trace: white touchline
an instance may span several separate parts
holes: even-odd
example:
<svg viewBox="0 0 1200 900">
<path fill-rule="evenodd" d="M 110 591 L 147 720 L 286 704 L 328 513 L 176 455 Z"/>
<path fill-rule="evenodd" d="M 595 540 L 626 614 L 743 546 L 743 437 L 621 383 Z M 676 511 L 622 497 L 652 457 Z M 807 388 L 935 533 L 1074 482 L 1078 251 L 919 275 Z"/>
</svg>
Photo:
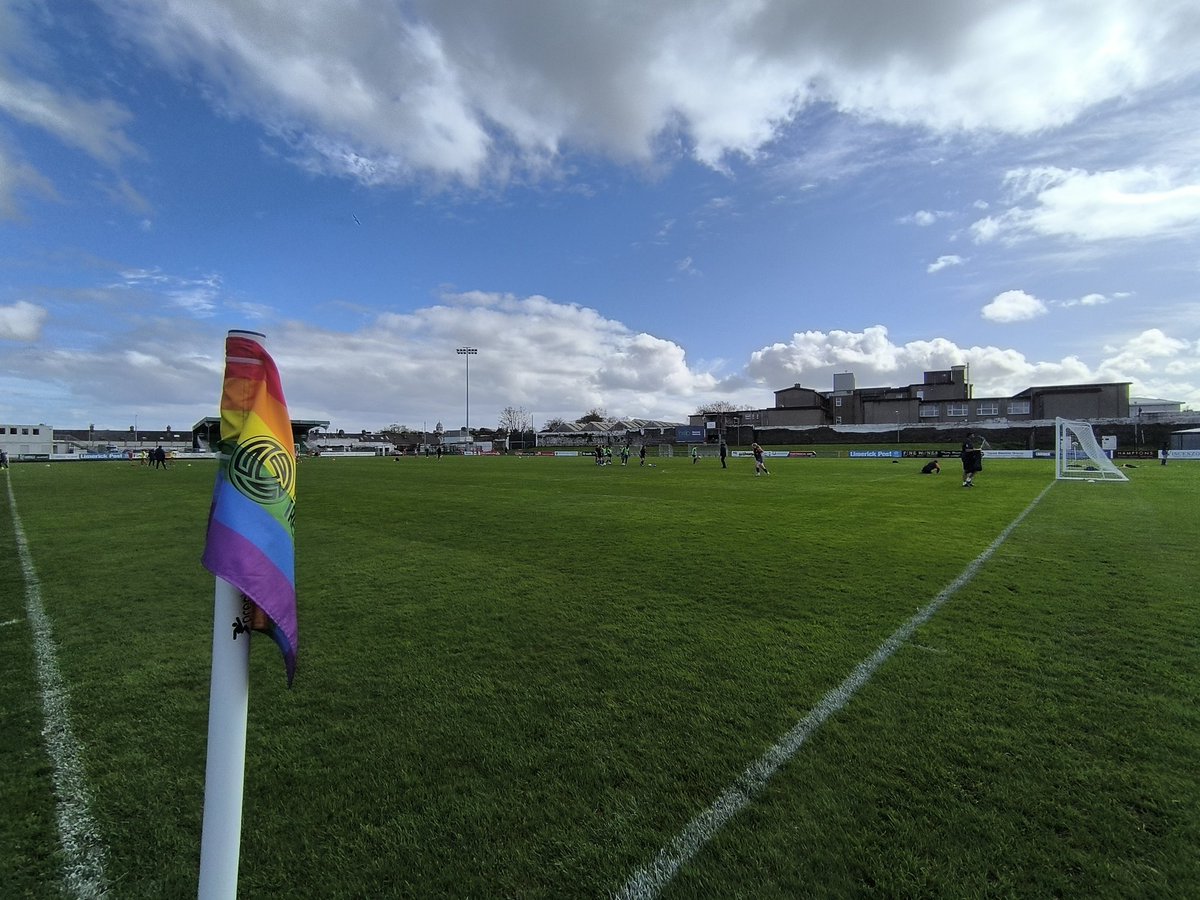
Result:
<svg viewBox="0 0 1200 900">
<path fill-rule="evenodd" d="M 58 806 L 57 817 L 64 859 L 64 877 L 66 893 L 73 898 L 100 898 L 106 894 L 104 871 L 105 849 L 90 812 L 90 793 L 87 787 L 79 746 L 71 728 L 68 707 L 68 692 L 58 666 L 51 626 L 43 606 L 39 583 L 18 512 L 10 479 L 7 487 L 18 553 L 25 583 L 26 609 L 32 631 L 38 680 L 42 698 L 44 724 L 42 732 L 53 767 L 53 777 Z"/>
<path fill-rule="evenodd" d="M 648 900 L 655 897 L 667 886 L 684 863 L 688 861 L 761 791 L 781 766 L 792 758 L 806 741 L 826 720 L 845 706 L 857 690 L 867 683 L 879 667 L 899 649 L 921 625 L 925 624 L 951 596 L 968 583 L 1053 486 L 1052 481 L 1000 534 L 996 539 L 929 603 L 880 644 L 873 654 L 861 662 L 841 684 L 827 693 L 817 705 L 779 741 L 743 771 L 734 784 L 727 789 L 706 809 L 691 820 L 679 834 L 660 850 L 652 862 L 635 873 L 615 896 L 621 900 Z"/>
</svg>

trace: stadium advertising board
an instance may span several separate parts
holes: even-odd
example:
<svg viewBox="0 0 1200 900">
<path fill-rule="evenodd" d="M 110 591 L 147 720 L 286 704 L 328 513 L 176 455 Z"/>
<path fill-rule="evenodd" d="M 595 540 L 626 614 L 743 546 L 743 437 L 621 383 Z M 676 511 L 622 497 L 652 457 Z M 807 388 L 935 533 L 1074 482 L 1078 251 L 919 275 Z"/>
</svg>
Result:
<svg viewBox="0 0 1200 900">
<path fill-rule="evenodd" d="M 892 458 L 903 458 L 903 451 L 899 450 L 850 450 L 848 454 L 850 458 L 867 459 Z"/>
<path fill-rule="evenodd" d="M 704 426 L 676 426 L 675 433 L 675 443 L 703 443 L 706 438 L 706 432 Z"/>
<path fill-rule="evenodd" d="M 1032 459 L 1034 456 L 1034 451 L 1030 450 L 984 450 L 983 453 L 984 458 L 991 459 Z"/>
</svg>

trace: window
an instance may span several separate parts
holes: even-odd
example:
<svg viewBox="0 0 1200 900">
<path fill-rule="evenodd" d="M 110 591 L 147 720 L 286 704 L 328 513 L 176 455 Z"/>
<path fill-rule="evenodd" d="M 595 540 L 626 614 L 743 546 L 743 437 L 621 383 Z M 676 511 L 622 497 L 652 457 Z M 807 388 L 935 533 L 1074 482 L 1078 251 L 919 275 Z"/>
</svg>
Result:
<svg viewBox="0 0 1200 900">
<path fill-rule="evenodd" d="M 40 433 L 40 429 L 38 428 L 34 428 L 32 433 L 35 435 L 39 435 Z"/>
<path fill-rule="evenodd" d="M 1030 414 L 1030 401 L 1026 400 L 1013 400 L 1008 402 L 1008 414 Z"/>
<path fill-rule="evenodd" d="M 29 429 L 27 428 L 22 428 L 21 430 L 21 434 L 24 435 L 28 435 L 29 433 Z"/>
<path fill-rule="evenodd" d="M 940 413 L 940 406 L 936 403 L 931 403 L 929 404 L 921 404 L 919 408 L 919 417 L 923 418 L 938 417 Z"/>
<path fill-rule="evenodd" d="M 842 418 L 841 416 L 837 416 L 836 418 L 835 416 L 835 425 L 841 425 L 842 423 Z"/>
<path fill-rule="evenodd" d="M 835 406 L 840 408 L 843 404 L 843 397 L 835 397 Z"/>
<path fill-rule="evenodd" d="M 947 416 L 957 416 L 964 417 L 968 415 L 968 405 L 965 403 L 947 403 Z"/>
<path fill-rule="evenodd" d="M 991 401 L 977 403 L 977 415 L 982 416 L 995 416 L 999 415 L 999 402 Z"/>
</svg>

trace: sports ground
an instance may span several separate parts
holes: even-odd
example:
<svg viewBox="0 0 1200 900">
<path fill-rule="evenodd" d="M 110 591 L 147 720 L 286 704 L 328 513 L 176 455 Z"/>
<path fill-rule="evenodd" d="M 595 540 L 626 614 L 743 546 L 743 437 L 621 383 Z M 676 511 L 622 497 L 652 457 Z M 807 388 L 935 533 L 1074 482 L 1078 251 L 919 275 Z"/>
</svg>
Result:
<svg viewBox="0 0 1200 900">
<path fill-rule="evenodd" d="M 261 636 L 253 644 L 240 897 L 1192 897 L 1200 880 L 1200 620 L 1195 562 L 1200 536 L 1200 464 L 1139 465 L 1124 484 L 1054 483 L 1052 460 L 988 461 L 973 490 L 962 490 L 952 459 L 942 476 L 918 476 L 919 460 L 773 459 L 769 478 L 752 478 L 753 462 L 653 458 L 654 467 L 595 466 L 587 458 L 306 459 L 299 468 L 296 536 L 301 645 L 295 685 L 289 691 L 276 647 Z M 213 581 L 199 563 L 216 464 L 200 461 L 159 471 L 113 463 L 21 464 L 0 475 L 0 767 L 0 892 L 6 897 L 194 897 L 203 799 Z"/>
</svg>

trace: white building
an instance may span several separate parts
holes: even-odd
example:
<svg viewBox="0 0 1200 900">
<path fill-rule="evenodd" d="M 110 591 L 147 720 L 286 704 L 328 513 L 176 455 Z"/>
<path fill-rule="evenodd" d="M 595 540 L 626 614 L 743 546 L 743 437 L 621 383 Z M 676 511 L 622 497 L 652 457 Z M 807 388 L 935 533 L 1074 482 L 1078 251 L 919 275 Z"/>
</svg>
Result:
<svg viewBox="0 0 1200 900">
<path fill-rule="evenodd" d="M 44 424 L 33 425 L 23 424 L 0 423 L 0 449 L 4 450 L 12 461 L 24 459 L 49 459 L 53 443 L 53 428 Z"/>
</svg>

